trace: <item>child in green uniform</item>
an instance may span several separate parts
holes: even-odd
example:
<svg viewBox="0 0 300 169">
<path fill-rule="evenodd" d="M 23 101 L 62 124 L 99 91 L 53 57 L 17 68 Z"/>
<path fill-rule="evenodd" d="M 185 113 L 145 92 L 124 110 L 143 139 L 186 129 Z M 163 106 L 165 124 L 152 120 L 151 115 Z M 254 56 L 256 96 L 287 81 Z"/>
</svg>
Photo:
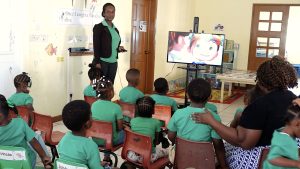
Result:
<svg viewBox="0 0 300 169">
<path fill-rule="evenodd" d="M 158 137 L 159 133 L 161 130 L 161 124 L 159 120 L 152 118 L 152 114 L 154 114 L 155 101 L 150 97 L 146 96 L 137 100 L 136 106 L 139 116 L 140 117 L 133 118 L 130 123 L 131 125 L 131 130 L 134 132 L 145 135 L 150 136 L 152 140 L 152 151 L 151 160 L 152 162 L 160 158 L 168 155 L 168 153 L 165 149 L 161 149 L 155 146 L 159 143 Z M 136 162 L 137 161 L 141 163 L 142 163 L 143 159 L 140 155 L 134 152 L 130 151 L 129 151 L 127 155 L 129 159 Z"/>
<path fill-rule="evenodd" d="M 96 97 L 96 91 L 93 89 L 92 84 L 94 82 L 92 82 L 95 78 L 96 80 L 100 78 L 102 74 L 101 71 L 101 69 L 96 67 L 92 64 L 89 64 L 90 70 L 89 68 L 88 74 L 90 81 L 90 85 L 89 85 L 85 88 L 83 93 L 84 95 L 85 96 Z"/>
<path fill-rule="evenodd" d="M 92 114 L 92 118 L 95 120 L 99 120 L 103 121 L 112 122 L 113 128 L 113 143 L 114 145 L 118 145 L 124 142 L 123 118 L 121 107 L 117 104 L 111 101 L 111 100 L 114 96 L 114 91 L 112 82 L 110 80 L 103 76 L 98 80 L 93 85 L 97 95 L 98 100 L 92 104 L 91 110 Z M 99 145 L 104 145 L 105 143 L 103 139 L 94 139 L 95 142 Z M 105 153 L 104 161 L 110 161 L 109 155 Z"/>
<path fill-rule="evenodd" d="M 175 100 L 165 95 L 168 93 L 169 89 L 168 83 L 166 79 L 164 78 L 159 78 L 154 81 L 155 94 L 153 94 L 150 96 L 156 103 L 157 104 L 169 106 L 171 106 L 172 110 L 172 114 L 178 109 L 177 104 Z"/>
<path fill-rule="evenodd" d="M 300 168 L 300 165 L 298 149 L 296 138 L 300 138 L 300 107 L 297 105 L 291 105 L 288 109 L 284 120 L 285 120 L 286 125 L 282 128 L 274 131 L 271 143 L 271 147 L 266 159 L 263 165 L 263 169 L 289 169 Z"/>
<path fill-rule="evenodd" d="M 31 78 L 27 75 L 28 74 L 24 72 L 21 74 L 17 75 L 14 79 L 14 85 L 16 89 L 16 93 L 11 96 L 8 100 L 8 103 L 13 106 L 25 106 L 28 108 L 30 116 L 29 123 L 29 125 L 31 125 L 33 121 L 33 113 L 32 113 L 34 109 L 33 106 L 33 99 L 29 94 L 29 89 L 27 88 L 30 88 L 32 84 Z"/>
<path fill-rule="evenodd" d="M 12 146 L 21 147 L 25 148 L 29 156 L 29 159 L 32 163 L 32 168 L 35 168 L 36 156 L 35 152 L 29 147 L 28 142 L 38 154 L 40 157 L 46 169 L 47 168 L 51 168 L 50 163 L 51 165 L 51 158 L 47 156 L 45 151 L 42 148 L 38 141 L 36 140 L 35 135 L 36 135 L 34 131 L 28 126 L 23 119 L 19 118 L 14 118 L 12 119 L 8 118 L 9 109 L 10 109 L 6 100 L 4 96 L 0 94 L 0 145 L 5 146 Z"/>
<path fill-rule="evenodd" d="M 211 87 L 209 83 L 203 79 L 198 78 L 191 81 L 188 86 L 187 89 L 188 96 L 191 101 L 190 106 L 182 109 L 178 109 L 174 114 L 168 124 L 168 137 L 171 142 L 174 143 L 177 136 L 181 138 L 193 141 L 204 142 L 212 142 L 214 146 L 216 154 L 218 161 L 222 168 L 226 168 L 224 144 L 222 140 L 218 134 L 211 128 L 213 127 L 203 124 L 196 124 L 191 118 L 192 113 L 202 113 L 206 112 L 205 107 L 204 107 L 209 98 L 211 94 Z M 219 115 L 213 112 L 210 112 L 216 120 L 221 121 Z"/>
<path fill-rule="evenodd" d="M 205 105 L 206 106 L 204 107 L 210 111 L 214 112 L 214 113 L 218 114 L 217 106 L 215 104 L 207 102 Z M 212 97 L 212 94 L 209 99 L 210 101 Z"/>
<path fill-rule="evenodd" d="M 100 164 L 100 159 L 98 147 L 96 143 L 91 139 L 85 137 L 87 128 L 88 130 L 91 126 L 91 113 L 89 104 L 81 100 L 76 100 L 69 103 L 63 108 L 62 115 L 62 119 L 65 126 L 71 131 L 65 134 L 61 140 L 58 146 L 58 152 L 60 158 L 68 161 L 87 165 L 91 169 L 104 169 Z"/>
<path fill-rule="evenodd" d="M 247 91 L 244 97 L 244 105 L 246 106 L 237 108 L 236 112 L 235 113 L 233 121 L 230 123 L 230 127 L 236 128 L 239 124 L 239 122 L 245 107 L 252 103 L 261 96 L 263 95 L 262 91 L 261 91 L 258 86 L 257 88 L 256 86 L 248 90 Z"/>
<path fill-rule="evenodd" d="M 128 86 L 124 88 L 120 91 L 119 96 L 121 101 L 124 102 L 132 104 L 135 104 L 137 99 L 138 99 L 144 96 L 144 95 L 140 90 L 135 87 L 137 87 L 139 83 L 140 71 L 137 69 L 131 68 L 133 69 L 129 69 L 126 74 L 126 79 L 128 82 Z"/>
</svg>

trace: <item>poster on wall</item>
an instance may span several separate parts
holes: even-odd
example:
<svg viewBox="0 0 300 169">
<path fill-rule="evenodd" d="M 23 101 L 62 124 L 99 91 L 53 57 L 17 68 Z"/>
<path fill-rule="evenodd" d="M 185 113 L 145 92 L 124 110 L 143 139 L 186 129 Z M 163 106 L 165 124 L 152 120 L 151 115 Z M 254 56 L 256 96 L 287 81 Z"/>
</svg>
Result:
<svg viewBox="0 0 300 169">
<path fill-rule="evenodd" d="M 101 12 L 97 12 L 93 10 L 89 10 L 71 9 L 59 9 L 57 12 L 56 19 L 58 24 L 65 25 L 93 25 L 102 21 L 102 19 Z"/>
</svg>

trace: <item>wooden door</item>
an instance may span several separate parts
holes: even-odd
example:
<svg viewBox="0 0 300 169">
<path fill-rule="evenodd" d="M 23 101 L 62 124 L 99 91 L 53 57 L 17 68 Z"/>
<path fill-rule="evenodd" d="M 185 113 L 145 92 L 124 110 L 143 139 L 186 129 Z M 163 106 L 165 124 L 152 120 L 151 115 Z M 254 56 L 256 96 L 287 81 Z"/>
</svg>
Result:
<svg viewBox="0 0 300 169">
<path fill-rule="evenodd" d="M 139 69 L 141 73 L 140 78 L 140 83 L 138 87 L 142 92 L 147 93 L 152 93 L 153 89 L 154 67 L 155 50 L 154 45 L 154 33 L 156 14 L 156 7 L 157 3 L 156 0 L 133 0 L 132 5 L 132 31 L 131 46 L 131 50 L 130 67 Z"/>
<path fill-rule="evenodd" d="M 289 5 L 272 5 L 258 4 L 254 4 L 253 7 L 252 21 L 250 43 L 248 61 L 248 70 L 252 70 L 256 71 L 260 64 L 276 55 L 285 56 L 285 46 L 286 40 L 287 26 L 289 11 Z"/>
</svg>

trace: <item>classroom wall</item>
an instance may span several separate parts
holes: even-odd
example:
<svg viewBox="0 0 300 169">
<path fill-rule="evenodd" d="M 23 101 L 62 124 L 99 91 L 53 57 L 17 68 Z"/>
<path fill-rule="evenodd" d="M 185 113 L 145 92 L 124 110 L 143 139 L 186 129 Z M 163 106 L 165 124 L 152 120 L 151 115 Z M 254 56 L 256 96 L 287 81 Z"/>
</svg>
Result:
<svg viewBox="0 0 300 169">
<path fill-rule="evenodd" d="M 93 24 L 89 25 L 60 25 L 57 21 L 57 10 L 65 8 L 72 8 L 71 1 L 49 0 L 38 1 L 36 0 L 30 0 L 28 4 L 28 23 L 24 32 L 29 39 L 24 44 L 27 50 L 24 54 L 24 71 L 28 72 L 32 78 L 33 84 L 30 93 L 34 99 L 34 107 L 37 112 L 54 116 L 60 115 L 63 107 L 67 102 L 67 92 L 72 92 L 73 96 L 73 100 L 78 99 L 83 99 L 82 91 L 85 86 L 89 84 L 89 80 L 87 75 L 88 65 L 92 60 L 92 56 L 76 57 L 71 57 L 68 59 L 68 53 L 67 49 L 70 47 L 89 47 L 89 42 L 91 42 Z M 129 66 L 129 62 L 131 27 L 131 0 L 110 0 L 116 7 L 116 16 L 114 22 L 120 31 L 122 38 L 122 43 L 129 52 L 119 55 L 119 67 L 118 72 L 121 78 L 116 77 L 117 82 L 122 81 L 122 84 L 125 85 L 125 73 Z M 72 88 L 68 90 L 67 76 L 68 78 L 67 61 L 71 63 L 72 71 L 70 72 L 72 79 Z M 89 5 L 85 8 L 84 1 L 80 0 L 74 0 L 74 4 L 73 8 L 79 9 L 88 9 Z M 49 57 L 45 49 L 51 42 L 56 49 L 56 53 Z M 102 5 L 109 1 L 98 1 L 95 10 L 102 11 Z M 82 40 L 81 42 L 70 41 L 74 35 L 81 36 Z M 117 94 L 121 87 L 121 82 L 115 85 Z"/>
<path fill-rule="evenodd" d="M 169 31 L 181 31 L 185 32 L 193 29 L 194 9 L 195 11 L 194 4 L 194 0 L 184 0 L 184 4 L 182 0 L 158 0 L 157 14 L 156 29 L 156 34 L 155 39 L 156 37 L 155 48 L 155 68 L 154 79 L 160 77 L 164 77 L 169 74 L 167 78 L 169 80 L 177 79 L 186 75 L 186 71 L 176 68 L 179 66 L 186 66 L 181 64 L 176 64 L 173 70 L 174 63 L 167 63 L 167 56 L 168 34 Z"/>
<path fill-rule="evenodd" d="M 226 39 L 231 39 L 240 44 L 237 61 L 237 69 L 243 70 L 247 70 L 248 62 L 248 55 L 250 39 L 251 24 L 252 14 L 252 7 L 253 3 L 265 3 L 278 4 L 276 3 L 285 4 L 300 4 L 300 0 L 253 0 L 243 1 L 229 0 L 225 1 L 213 0 L 208 1 L 195 1 L 195 16 L 199 16 L 200 22 L 200 26 L 199 30 L 203 30 L 208 33 L 220 33 L 218 32 L 214 32 L 213 29 L 214 26 L 219 23 L 224 25 L 224 30 L 222 33 L 226 34 Z"/>
</svg>

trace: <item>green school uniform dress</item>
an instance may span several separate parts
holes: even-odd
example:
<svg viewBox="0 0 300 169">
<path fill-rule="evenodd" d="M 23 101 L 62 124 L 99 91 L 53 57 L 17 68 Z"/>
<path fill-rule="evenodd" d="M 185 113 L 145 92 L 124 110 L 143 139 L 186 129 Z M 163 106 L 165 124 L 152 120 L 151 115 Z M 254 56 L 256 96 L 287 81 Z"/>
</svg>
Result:
<svg viewBox="0 0 300 169">
<path fill-rule="evenodd" d="M 128 86 L 124 88 L 120 91 L 119 96 L 121 101 L 124 102 L 132 104 L 135 104 L 137 100 L 138 99 L 144 96 L 144 95 L 141 91 L 136 88 L 131 86 Z"/>
<path fill-rule="evenodd" d="M 218 113 L 216 105 L 212 104 L 213 103 L 208 103 L 208 101 L 205 105 L 205 109 L 206 108 L 211 111 L 217 114 Z"/>
<path fill-rule="evenodd" d="M 28 142 L 29 142 L 34 138 L 36 134 L 35 133 L 28 125 L 23 119 L 19 118 L 13 118 L 10 122 L 10 123 L 4 126 L 0 126 L 0 145 L 7 146 L 12 146 L 21 147 L 25 148 L 28 154 L 29 158 L 32 163 L 35 161 L 36 157 L 36 155 L 34 151 L 28 146 Z"/>
<path fill-rule="evenodd" d="M 175 132 L 177 132 L 177 136 L 182 138 L 185 139 L 193 141 L 199 141 L 208 142 L 212 141 L 212 138 L 217 139 L 221 139 L 221 137 L 213 130 L 211 126 L 204 124 L 198 124 L 194 122 L 191 118 L 191 115 L 196 112 L 199 113 L 204 113 L 204 108 L 197 108 L 189 106 L 187 107 L 182 109 L 178 109 L 174 114 L 170 120 L 167 127 L 170 131 Z M 213 112 L 211 112 L 211 113 L 216 120 L 220 122 L 221 120 L 219 115 Z"/>
<path fill-rule="evenodd" d="M 282 167 L 273 165 L 268 161 L 271 160 L 278 157 L 284 157 L 293 160 L 299 160 L 298 148 L 296 140 L 287 134 L 282 132 L 279 130 L 275 130 L 273 134 L 272 140 L 271 143 L 271 147 L 266 160 L 265 160 L 263 165 L 263 169 L 295 169 L 297 168 L 286 167 Z"/>
<path fill-rule="evenodd" d="M 74 135 L 73 136 L 72 132 L 67 132 L 61 140 L 58 145 L 58 148 L 59 158 L 72 162 L 74 162 L 87 165 L 90 169 L 103 169 L 103 168 L 100 164 L 100 159 L 98 147 L 96 143 L 92 140 L 88 138 Z"/>
<path fill-rule="evenodd" d="M 23 92 L 19 93 L 16 93 L 11 96 L 8 100 L 9 105 L 10 104 L 13 104 L 15 106 L 25 106 L 29 104 L 33 104 L 33 99 L 29 94 L 25 93 L 21 93 Z"/>
<path fill-rule="evenodd" d="M 116 32 L 114 24 L 112 27 L 108 25 L 106 21 L 104 20 L 103 19 L 102 24 L 107 27 L 109 31 L 112 38 L 112 45 L 111 50 L 112 48 L 111 56 L 108 58 L 104 58 L 100 57 L 101 60 L 105 62 L 112 63 L 116 63 L 117 61 L 117 54 L 118 54 L 116 49 L 119 47 L 119 43 L 121 39 L 118 33 Z"/>
<path fill-rule="evenodd" d="M 97 100 L 97 101 L 93 103 L 91 108 L 92 114 L 92 118 L 95 120 L 99 120 L 103 121 L 112 122 L 113 126 L 113 143 L 116 144 L 117 144 L 119 137 L 119 133 L 117 130 L 117 120 L 119 120 L 123 119 L 122 111 L 120 106 L 117 104 L 110 101 L 102 100 Z M 105 143 L 103 139 L 94 139 L 95 142 L 99 145 L 104 145 Z"/>
<path fill-rule="evenodd" d="M 157 103 L 155 104 L 170 106 L 172 107 L 172 112 L 174 112 L 178 109 L 177 104 L 175 100 L 167 96 L 163 95 L 156 94 L 153 94 L 149 96 Z"/>
<path fill-rule="evenodd" d="M 155 149 L 156 145 L 153 142 L 153 141 L 155 138 L 155 133 L 161 131 L 161 124 L 159 120 L 151 118 L 139 117 L 135 117 L 137 118 L 134 118 L 130 121 L 131 129 L 134 132 L 145 135 L 150 136 L 152 140 L 152 150 L 155 151 Z"/>
<path fill-rule="evenodd" d="M 96 97 L 96 92 L 91 85 L 88 85 L 84 90 L 83 95 L 84 93 L 84 96 Z"/>
</svg>

